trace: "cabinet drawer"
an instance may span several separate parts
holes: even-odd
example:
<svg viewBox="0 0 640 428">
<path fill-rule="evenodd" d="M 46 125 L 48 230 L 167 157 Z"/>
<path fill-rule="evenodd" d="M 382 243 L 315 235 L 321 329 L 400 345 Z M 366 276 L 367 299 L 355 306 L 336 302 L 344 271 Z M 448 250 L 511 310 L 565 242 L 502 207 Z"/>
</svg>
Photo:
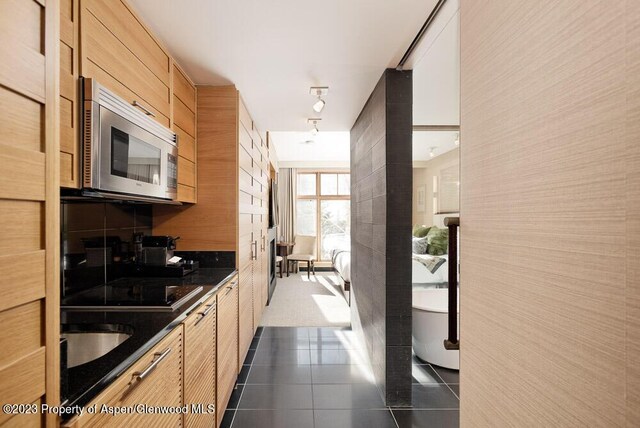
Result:
<svg viewBox="0 0 640 428">
<path fill-rule="evenodd" d="M 240 145 L 238 149 L 239 152 L 238 157 L 239 167 L 249 174 L 249 175 L 253 176 L 253 161 L 249 151 L 245 147 Z"/>
<path fill-rule="evenodd" d="M 134 406 L 138 404 L 145 404 L 151 406 L 182 406 L 183 348 L 183 340 L 182 325 L 163 339 L 87 406 L 96 404 L 99 408 L 104 404 L 110 406 Z M 64 426 L 81 427 L 124 426 L 182 426 L 182 414 L 142 414 L 136 413 L 113 415 L 98 412 L 94 414 L 83 414 L 72 419 Z"/>
<path fill-rule="evenodd" d="M 207 413 L 210 409 L 206 406 L 215 406 L 215 387 L 216 381 L 215 377 L 216 361 L 216 296 L 214 295 L 188 316 L 184 323 L 185 329 L 185 339 L 184 343 L 185 355 L 185 372 L 184 379 L 185 405 L 200 404 L 206 407 L 203 413 L 189 413 L 185 415 L 185 427 L 215 427 L 215 412 Z"/>
<path fill-rule="evenodd" d="M 238 277 L 236 276 L 217 293 L 217 372 L 216 377 L 217 381 L 216 390 L 217 397 L 216 402 L 217 424 L 219 425 L 234 387 L 238 371 Z"/>
</svg>

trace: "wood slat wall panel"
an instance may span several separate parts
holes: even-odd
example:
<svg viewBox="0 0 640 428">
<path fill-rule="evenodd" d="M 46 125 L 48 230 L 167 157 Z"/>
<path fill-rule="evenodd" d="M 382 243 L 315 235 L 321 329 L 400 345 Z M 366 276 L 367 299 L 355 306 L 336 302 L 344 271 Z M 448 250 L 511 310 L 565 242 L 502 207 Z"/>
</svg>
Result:
<svg viewBox="0 0 640 428">
<path fill-rule="evenodd" d="M 60 67 L 59 71 L 60 83 L 60 182 L 62 187 L 80 188 L 79 174 L 80 166 L 77 119 L 78 93 L 77 87 L 79 74 L 78 57 L 78 0 L 63 0 L 60 4 L 60 41 L 59 45 L 60 51 Z"/>
<path fill-rule="evenodd" d="M 3 403 L 30 403 L 35 401 L 45 394 L 45 348 L 41 347 L 6 366 L 0 367 L 0 397 Z M 9 419 L 13 416 L 0 411 L 0 425 Z"/>
<path fill-rule="evenodd" d="M 75 23 L 77 17 L 76 10 L 76 0 L 60 0 L 60 40 L 69 46 L 75 46 L 76 34 L 74 23 Z"/>
<path fill-rule="evenodd" d="M 148 69 L 142 61 L 127 48 L 125 44 L 113 34 L 87 9 L 83 8 L 81 12 L 82 30 L 82 51 L 81 74 L 87 77 L 95 77 L 85 73 L 89 60 L 99 66 L 119 82 L 137 95 L 135 99 L 146 107 L 153 107 L 167 117 L 170 115 L 170 102 L 168 81 L 160 79 Z M 109 89 L 116 90 L 110 85 Z"/>
<path fill-rule="evenodd" d="M 43 208 L 43 204 L 39 202 L 0 199 L 0 232 L 4 238 L 0 241 L 0 254 L 12 254 L 35 251 L 39 250 L 44 248 L 44 239 L 42 233 L 44 225 Z"/>
<path fill-rule="evenodd" d="M 33 413 L 31 414 L 23 414 L 15 415 L 1 426 L 4 428 L 14 428 L 35 427 L 44 424 L 42 415 L 37 413 Z M 37 400 L 31 404 L 35 404 L 39 409 L 43 400 Z"/>
<path fill-rule="evenodd" d="M 2 329 L 0 329 L 0 346 L 3 351 L 0 355 L 0 367 L 4 367 L 40 349 L 45 340 L 42 335 L 43 315 L 42 305 L 39 300 L 35 300 L 25 304 L 11 309 L 0 312 L 0 325 L 2 325 Z"/>
<path fill-rule="evenodd" d="M 45 297 L 45 254 L 44 250 L 40 250 L 24 253 L 11 254 L 0 256 L 0 276 L 3 280 L 0 283 L 0 291 L 4 297 L 0 302 L 0 311 L 4 310 Z"/>
<path fill-rule="evenodd" d="M 461 426 L 615 426 L 638 426 L 638 394 L 627 394 L 630 385 L 638 385 L 638 352 L 631 359 L 629 352 L 637 342 L 639 326 L 630 291 L 629 267 L 631 242 L 638 238 L 630 229 L 629 202 L 638 196 L 639 186 L 629 187 L 631 171 L 638 172 L 637 164 L 632 165 L 629 148 L 637 146 L 637 134 L 632 139 L 621 124 L 630 123 L 629 101 L 638 102 L 627 94 L 628 78 L 637 73 L 623 72 L 633 61 L 637 68 L 638 51 L 631 55 L 624 50 L 630 39 L 625 21 L 638 13 L 638 2 L 588 3 L 576 0 L 561 2 L 461 2 L 461 310 Z M 487 270 L 491 254 L 500 254 L 500 263 Z"/>
<path fill-rule="evenodd" d="M 0 45 L 0 57 L 4 59 L 0 63 L 0 84 L 12 89 L 17 92 L 24 94 L 37 101 L 44 103 L 45 95 L 45 59 L 43 54 L 31 48 L 20 41 L 16 36 L 5 29 L 6 22 L 13 20 L 12 15 L 0 15 L 0 40 L 4 41 Z M 26 27 L 33 23 L 25 23 Z"/>
<path fill-rule="evenodd" d="M 31 200 L 45 200 L 45 154 L 36 151 L 13 148 L 2 146 L 2 151 L 0 151 L 0 170 L 3 170 L 6 174 L 3 180 L 4 185 L 0 190 L 0 198 L 20 199 Z"/>
<path fill-rule="evenodd" d="M 40 24 L 44 18 L 44 11 L 41 5 L 31 0 L 3 0 L 0 4 L 0 27 L 25 46 L 31 50 L 37 52 L 42 53 L 43 42 L 42 38 L 43 34 L 40 30 Z"/>
<path fill-rule="evenodd" d="M 43 113 L 42 104 L 11 91 L 0 86 L 0 128 L 3 132 L 0 136 L 0 144 L 40 152 L 44 147 L 42 131 L 43 121 Z"/>
</svg>

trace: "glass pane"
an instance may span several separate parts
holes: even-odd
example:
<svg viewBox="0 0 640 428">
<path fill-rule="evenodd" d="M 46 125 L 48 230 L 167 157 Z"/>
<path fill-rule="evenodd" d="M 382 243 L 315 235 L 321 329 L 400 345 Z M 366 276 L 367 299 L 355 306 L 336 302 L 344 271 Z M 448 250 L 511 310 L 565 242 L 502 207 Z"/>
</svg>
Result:
<svg viewBox="0 0 640 428">
<path fill-rule="evenodd" d="M 337 195 L 337 174 L 321 174 L 321 195 Z"/>
<path fill-rule="evenodd" d="M 322 200 L 321 205 L 321 260 L 331 260 L 331 250 L 338 249 L 350 250 L 350 201 L 346 200 Z"/>
<path fill-rule="evenodd" d="M 297 200 L 296 225 L 296 233 L 300 235 L 308 235 L 317 236 L 316 229 L 316 200 Z"/>
<path fill-rule="evenodd" d="M 341 195 L 349 195 L 350 193 L 350 174 L 339 174 L 338 177 L 338 194 Z"/>
<path fill-rule="evenodd" d="M 298 174 L 298 187 L 297 191 L 298 195 L 316 195 L 316 174 Z"/>
<path fill-rule="evenodd" d="M 144 142 L 118 129 L 111 127 L 111 174 L 114 175 L 138 181 L 155 184 L 160 184 L 159 180 L 161 153 L 160 149 Z"/>
</svg>

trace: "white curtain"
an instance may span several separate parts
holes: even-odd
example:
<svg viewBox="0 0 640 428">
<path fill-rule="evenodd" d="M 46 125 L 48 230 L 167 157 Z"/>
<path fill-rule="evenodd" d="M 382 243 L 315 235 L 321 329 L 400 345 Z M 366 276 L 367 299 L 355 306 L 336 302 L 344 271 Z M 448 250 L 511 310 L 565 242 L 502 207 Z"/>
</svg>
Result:
<svg viewBox="0 0 640 428">
<path fill-rule="evenodd" d="M 287 242 L 293 242 L 295 237 L 296 225 L 296 208 L 297 186 L 297 170 L 294 168 L 279 168 L 278 183 L 278 232 L 277 239 Z"/>
</svg>

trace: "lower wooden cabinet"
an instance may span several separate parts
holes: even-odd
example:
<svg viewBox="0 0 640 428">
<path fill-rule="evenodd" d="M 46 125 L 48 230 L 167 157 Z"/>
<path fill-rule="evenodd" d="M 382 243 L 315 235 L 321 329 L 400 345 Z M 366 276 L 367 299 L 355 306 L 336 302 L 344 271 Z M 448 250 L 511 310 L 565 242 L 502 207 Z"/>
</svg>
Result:
<svg viewBox="0 0 640 428">
<path fill-rule="evenodd" d="M 214 295 L 188 316 L 184 323 L 184 355 L 185 359 L 184 382 L 184 403 L 190 410 L 185 416 L 185 427 L 192 428 L 206 427 L 211 428 L 215 426 L 216 420 L 214 409 L 216 397 L 216 333 L 217 297 Z M 197 406 L 202 406 L 198 411 L 194 411 Z"/>
<path fill-rule="evenodd" d="M 237 378 L 238 370 L 238 312 L 239 308 L 238 283 L 238 277 L 235 277 L 217 293 L 217 368 L 216 403 L 217 425 L 219 426 L 227 406 Z"/>
<path fill-rule="evenodd" d="M 97 411 L 93 414 L 85 413 L 70 420 L 65 426 L 74 427 L 94 427 L 173 426 L 177 427 L 182 426 L 183 414 L 159 414 L 134 412 L 115 416 L 101 411 L 102 406 L 117 407 L 134 406 L 138 405 L 179 407 L 183 405 L 182 387 L 183 369 L 183 333 L 182 328 L 176 328 L 150 351 L 136 363 L 87 406 L 97 405 Z"/>
</svg>

